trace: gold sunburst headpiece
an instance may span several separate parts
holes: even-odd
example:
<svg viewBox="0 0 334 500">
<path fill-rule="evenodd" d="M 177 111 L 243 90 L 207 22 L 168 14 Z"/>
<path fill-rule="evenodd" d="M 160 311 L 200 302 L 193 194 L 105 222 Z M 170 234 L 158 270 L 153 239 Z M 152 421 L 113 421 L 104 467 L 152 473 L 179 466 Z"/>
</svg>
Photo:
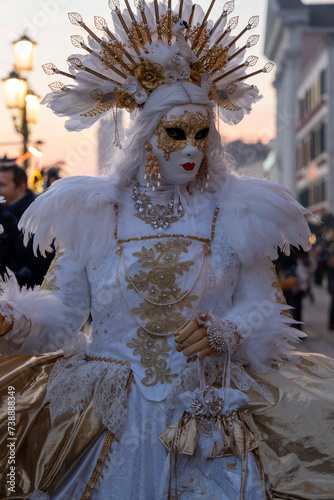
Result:
<svg viewBox="0 0 334 500">
<path fill-rule="evenodd" d="M 88 41 L 78 34 L 71 36 L 72 45 L 86 52 L 82 55 L 72 55 L 67 60 L 69 71 L 61 71 L 52 63 L 43 64 L 43 69 L 48 74 L 59 74 L 75 80 L 74 84 L 66 85 L 58 81 L 49 84 L 52 91 L 43 100 L 56 114 L 70 117 L 65 126 L 70 130 L 81 130 L 89 127 L 110 110 L 125 109 L 129 111 L 142 107 L 156 88 L 162 85 L 169 85 L 178 81 L 189 82 L 207 89 L 209 97 L 218 106 L 220 117 L 227 123 L 234 124 L 239 122 L 251 109 L 253 103 L 260 99 L 257 87 L 246 84 L 245 80 L 257 74 L 270 72 L 274 65 L 270 62 L 260 69 L 247 74 L 246 70 L 257 64 L 258 58 L 252 55 L 245 58 L 246 51 L 258 43 L 259 35 L 251 35 L 240 47 L 236 45 L 246 33 L 258 26 L 259 17 L 254 15 L 237 35 L 233 34 L 238 25 L 238 17 L 230 17 L 234 9 L 234 0 L 226 2 L 217 20 L 213 22 L 209 17 L 216 0 L 212 0 L 206 12 L 189 0 L 180 0 L 177 10 L 173 12 L 171 0 L 164 6 L 156 0 L 148 4 L 143 0 L 134 0 L 134 11 L 131 7 L 128 0 L 124 0 L 126 7 L 122 13 L 119 0 L 108 0 L 114 26 L 112 31 L 103 17 L 94 17 L 95 28 L 102 33 L 100 37 L 86 25 L 80 14 L 69 12 L 69 22 L 87 31 Z"/>
</svg>

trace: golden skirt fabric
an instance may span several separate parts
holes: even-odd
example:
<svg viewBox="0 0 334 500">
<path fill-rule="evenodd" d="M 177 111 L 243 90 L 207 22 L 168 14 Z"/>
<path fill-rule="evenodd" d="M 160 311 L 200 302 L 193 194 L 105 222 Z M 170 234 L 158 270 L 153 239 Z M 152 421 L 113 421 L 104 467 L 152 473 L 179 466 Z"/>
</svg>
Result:
<svg viewBox="0 0 334 500">
<path fill-rule="evenodd" d="M 304 500 L 334 500 L 334 395 L 334 361 L 324 356 L 312 354 L 300 356 L 300 363 L 295 365 L 284 363 L 274 366 L 272 371 L 253 377 L 271 389 L 276 402 L 273 406 L 256 394 L 248 394 L 251 401 L 243 412 L 243 419 L 251 430 L 261 441 L 259 451 L 266 478 L 270 484 L 269 499 Z M 80 459 L 105 430 L 91 404 L 81 414 L 65 414 L 57 418 L 55 424 L 51 427 L 48 405 L 43 405 L 49 375 L 59 355 L 51 354 L 40 356 L 12 356 L 8 358 L 0 358 L 0 386 L 1 406 L 0 410 L 1 446 L 0 467 L 1 481 L 0 498 L 22 499 L 35 489 L 54 492 L 68 476 Z M 15 470 L 16 482 L 15 494 L 7 490 L 8 453 L 7 400 L 9 386 L 15 387 L 16 410 Z"/>
<path fill-rule="evenodd" d="M 43 406 L 49 375 L 59 355 L 52 354 L 39 356 L 27 356 L 19 355 L 6 358 L 0 357 L 0 426 L 1 430 L 0 441 L 0 471 L 1 479 L 0 498 L 22 499 L 36 489 L 52 492 L 66 479 L 83 455 L 105 430 L 100 419 L 91 404 L 80 414 L 65 414 L 57 418 L 55 424 L 51 427 L 48 403 Z M 8 490 L 9 450 L 8 443 L 12 442 L 7 429 L 7 407 L 8 387 L 15 387 L 15 411 L 16 415 L 15 436 L 15 493 Z"/>
<path fill-rule="evenodd" d="M 275 371 L 270 371 L 254 378 L 268 386 L 273 392 L 275 399 L 275 405 L 254 399 L 248 406 L 245 418 L 253 432 L 259 435 L 261 443 L 259 451 L 266 478 L 270 483 L 269 498 L 274 500 L 278 499 L 293 500 L 334 500 L 334 360 L 319 354 L 302 354 L 298 364 L 283 363 L 273 367 Z"/>
</svg>

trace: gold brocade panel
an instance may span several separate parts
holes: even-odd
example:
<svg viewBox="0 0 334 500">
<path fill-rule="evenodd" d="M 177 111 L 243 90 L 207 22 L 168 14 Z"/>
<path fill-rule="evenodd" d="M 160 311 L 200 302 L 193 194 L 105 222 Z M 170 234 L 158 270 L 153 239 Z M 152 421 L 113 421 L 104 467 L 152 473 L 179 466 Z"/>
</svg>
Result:
<svg viewBox="0 0 334 500">
<path fill-rule="evenodd" d="M 137 337 L 132 338 L 132 342 L 127 343 L 127 347 L 133 349 L 133 356 L 140 356 L 140 362 L 145 368 L 145 376 L 141 382 L 146 386 L 152 386 L 158 383 L 171 383 L 177 374 L 171 374 L 166 360 L 170 357 L 171 348 L 168 344 L 167 335 L 178 330 L 187 322 L 187 318 L 199 297 L 190 290 L 182 289 L 182 281 L 185 282 L 185 275 L 193 269 L 194 261 L 184 258 L 192 242 L 177 239 L 164 242 L 157 242 L 153 247 L 147 248 L 143 246 L 141 250 L 132 254 L 136 259 L 140 269 L 133 277 L 127 274 L 125 278 L 128 282 L 127 289 L 139 294 L 143 299 L 138 306 L 131 309 L 131 313 L 143 326 L 137 330 Z"/>
</svg>

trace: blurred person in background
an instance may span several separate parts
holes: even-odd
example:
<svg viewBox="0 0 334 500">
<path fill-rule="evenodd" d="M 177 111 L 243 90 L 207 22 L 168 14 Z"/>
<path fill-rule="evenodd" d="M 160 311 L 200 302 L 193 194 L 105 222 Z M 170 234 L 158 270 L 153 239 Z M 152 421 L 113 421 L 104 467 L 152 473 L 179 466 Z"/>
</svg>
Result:
<svg viewBox="0 0 334 500">
<path fill-rule="evenodd" d="M 7 264 L 15 253 L 16 242 L 18 241 L 19 233 L 17 226 L 18 221 L 16 217 L 5 209 L 3 203 L 0 203 L 0 222 L 1 226 L 0 243 L 0 275 L 3 276 L 6 272 L 6 266 Z"/>
<path fill-rule="evenodd" d="M 326 272 L 328 255 L 328 251 L 324 242 L 322 242 L 317 246 L 316 251 L 316 255 L 317 269 L 316 267 L 314 278 L 315 276 L 315 284 L 322 286 L 323 279 Z"/>
<path fill-rule="evenodd" d="M 17 226 L 19 220 L 25 211 L 37 196 L 27 187 L 27 175 L 24 169 L 15 164 L 0 166 L 0 196 L 5 197 L 5 206 L 1 207 L 0 217 L 0 222 L 3 226 L 4 230 L 0 240 L 0 270 L 2 277 L 7 267 L 13 271 L 18 281 L 21 286 L 25 285 L 31 287 L 41 284 L 53 257 L 53 253 L 49 253 L 46 258 L 42 257 L 40 253 L 36 257 L 33 252 L 33 244 L 31 240 L 26 248 L 23 243 L 23 235 L 18 231 Z"/>
<path fill-rule="evenodd" d="M 0 166 L 0 196 L 4 196 L 6 205 L 9 212 L 13 213 L 18 219 L 22 216 L 24 212 L 37 196 L 27 187 L 27 175 L 24 169 L 15 164 L 12 165 Z"/>
<path fill-rule="evenodd" d="M 330 330 L 334 330 L 334 244 L 328 248 L 329 256 L 327 262 L 328 289 L 330 296 L 331 294 L 331 299 L 329 311 L 328 329 Z"/>
<path fill-rule="evenodd" d="M 59 168 L 57 167 L 51 167 L 47 172 L 43 173 L 44 182 L 43 191 L 44 191 L 50 187 L 56 180 L 60 179 L 59 170 Z"/>
<path fill-rule="evenodd" d="M 281 252 L 275 264 L 280 284 L 286 301 L 291 307 L 290 313 L 295 321 L 302 322 L 302 303 L 303 299 L 310 289 L 310 285 L 309 281 L 310 275 L 310 268 L 308 255 L 307 253 L 293 248 L 289 256 Z M 301 329 L 301 324 L 294 324 L 295 328 Z"/>
</svg>

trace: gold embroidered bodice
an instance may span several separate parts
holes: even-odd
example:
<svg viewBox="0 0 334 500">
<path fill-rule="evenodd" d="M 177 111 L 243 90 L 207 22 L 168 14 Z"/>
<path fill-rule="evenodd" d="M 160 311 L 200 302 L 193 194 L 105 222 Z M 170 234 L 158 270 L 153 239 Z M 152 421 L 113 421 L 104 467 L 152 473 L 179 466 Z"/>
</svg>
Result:
<svg viewBox="0 0 334 500">
<path fill-rule="evenodd" d="M 211 235 L 208 239 L 190 235 L 164 235 L 163 239 L 157 235 L 145 236 L 137 238 L 118 239 L 116 226 L 115 237 L 118 243 L 118 263 L 116 273 L 116 279 L 120 294 L 130 315 L 138 327 L 136 334 L 126 345 L 132 350 L 134 356 L 140 356 L 140 363 L 145 369 L 145 376 L 142 380 L 143 385 L 150 386 L 159 383 L 170 383 L 177 375 L 171 371 L 166 360 L 170 357 L 171 348 L 166 338 L 186 325 L 195 314 L 200 305 L 207 283 L 207 257 L 211 252 L 211 243 L 214 237 L 218 209 L 216 209 L 213 218 Z M 136 272 L 132 273 L 128 270 L 123 246 L 133 241 L 144 241 L 141 250 L 131 253 L 132 268 L 136 268 Z M 194 260 L 189 258 L 189 250 L 193 244 L 202 246 L 202 251 L 196 255 L 202 254 L 200 263 L 196 266 Z M 124 282 L 119 278 L 120 268 L 123 274 Z M 116 217 L 119 208 L 115 205 Z M 138 304 L 133 307 L 134 300 Z"/>
</svg>

